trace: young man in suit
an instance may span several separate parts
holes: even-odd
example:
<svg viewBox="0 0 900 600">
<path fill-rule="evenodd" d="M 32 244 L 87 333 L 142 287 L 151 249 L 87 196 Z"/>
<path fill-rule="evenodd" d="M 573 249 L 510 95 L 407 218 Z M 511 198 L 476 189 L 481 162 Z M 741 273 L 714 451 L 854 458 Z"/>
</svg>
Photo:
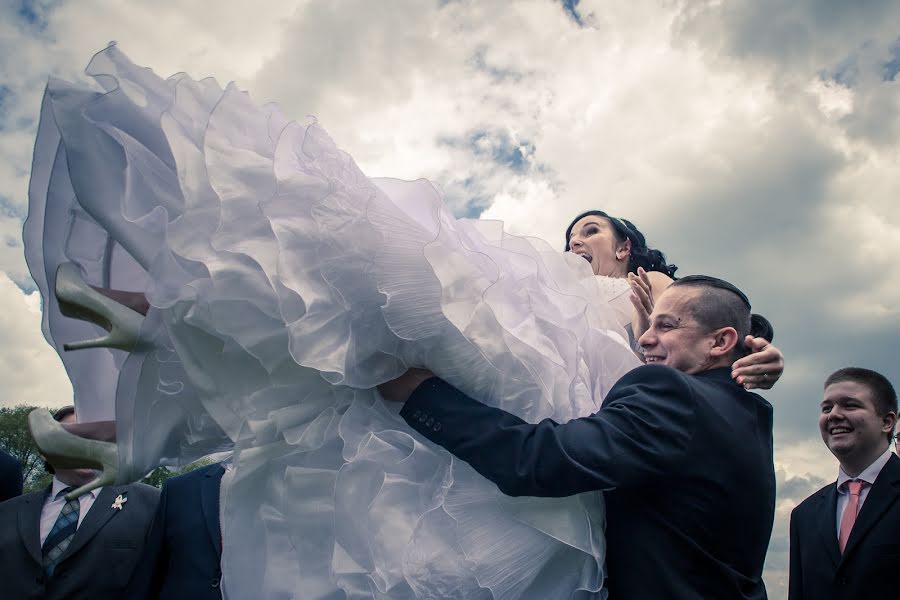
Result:
<svg viewBox="0 0 900 600">
<path fill-rule="evenodd" d="M 159 505 L 152 524 L 146 549 L 125 597 L 135 600 L 217 600 L 221 598 L 221 568 L 222 536 L 220 526 L 220 484 L 226 469 L 223 463 L 215 463 L 169 479 L 164 483 Z"/>
<path fill-rule="evenodd" d="M 159 496 L 159 489 L 142 484 L 103 487 L 69 502 L 64 497 L 65 493 L 94 479 L 95 471 L 88 469 L 60 469 L 55 470 L 53 483 L 44 490 L 21 496 L 0 504 L 0 574 L 3 597 L 22 599 L 120 599 L 140 556 Z M 75 423 L 75 408 L 70 406 L 57 411 L 53 418 L 63 423 Z"/>
<path fill-rule="evenodd" d="M 852 367 L 838 370 L 827 378 L 820 408 L 819 427 L 825 444 L 840 463 L 837 480 L 812 495 L 795 508 L 791 515 L 789 600 L 805 600 L 881 598 L 896 597 L 896 577 L 900 567 L 900 460 L 890 449 L 898 408 L 897 396 L 890 382 L 879 373 L 866 369 Z"/>
<path fill-rule="evenodd" d="M 428 372 L 412 371 L 380 388 L 385 398 L 407 402 L 400 413 L 415 430 L 464 460 L 510 495 L 561 496 L 603 490 L 607 502 L 608 586 L 610 600 L 725 598 L 765 599 L 766 593 L 761 574 L 774 519 L 775 492 L 771 405 L 732 380 L 730 367 L 751 331 L 750 305 L 745 295 L 729 283 L 699 275 L 678 280 L 659 296 L 650 318 L 650 327 L 639 340 L 648 364 L 629 372 L 611 389 L 601 409 L 593 415 L 559 424 L 547 419 L 535 425 L 469 398 Z"/>
</svg>

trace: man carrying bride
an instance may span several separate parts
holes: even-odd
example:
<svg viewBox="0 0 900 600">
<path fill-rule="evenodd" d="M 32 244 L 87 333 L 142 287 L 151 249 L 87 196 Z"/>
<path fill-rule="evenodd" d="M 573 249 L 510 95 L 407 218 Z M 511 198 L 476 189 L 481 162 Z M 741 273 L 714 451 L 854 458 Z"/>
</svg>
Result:
<svg viewBox="0 0 900 600">
<path fill-rule="evenodd" d="M 219 487 L 223 589 L 230 598 L 377 598 L 540 599 L 604 595 L 606 527 L 622 549 L 626 530 L 634 529 L 635 553 L 656 555 L 665 589 L 692 589 L 667 580 L 691 576 L 705 551 L 717 559 L 709 589 L 756 588 L 772 514 L 760 517 L 754 531 L 734 542 L 707 540 L 727 530 L 719 518 L 683 526 L 666 519 L 698 519 L 714 501 L 748 511 L 771 508 L 771 419 L 769 406 L 740 388 L 768 387 L 782 370 L 781 354 L 764 340 L 750 340 L 749 304 L 732 290 L 703 289 L 713 300 L 731 294 L 739 312 L 694 316 L 701 326 L 649 324 L 650 303 L 701 289 L 683 284 L 665 292 L 674 270 L 630 222 L 594 210 L 577 217 L 566 233 L 567 254 L 542 241 L 510 235 L 498 223 L 454 218 L 431 182 L 367 177 L 317 123 L 292 123 L 273 105 L 257 106 L 238 88 L 185 77 L 163 81 L 110 46 L 96 55 L 88 69 L 103 91 L 52 80 L 44 98 L 25 230 L 26 254 L 46 306 L 44 329 L 66 362 L 86 424 L 107 423 L 115 429 L 117 443 L 79 445 L 59 423 L 31 423 L 41 448 L 60 442 L 105 471 L 94 483 L 132 480 L 159 464 L 184 464 L 224 446 L 235 449 L 234 477 Z M 646 508 L 646 524 L 632 515 L 608 526 L 601 494 L 516 500 L 407 426 L 374 391 L 412 366 L 428 367 L 456 389 L 532 423 L 578 419 L 622 413 L 623 396 L 637 384 L 629 372 L 640 364 L 631 342 L 642 339 L 649 363 L 674 339 L 679 356 L 690 333 L 711 358 L 694 378 L 650 364 L 634 373 L 654 375 L 639 391 L 669 398 L 687 389 L 700 408 L 650 399 L 646 407 L 623 404 L 641 420 L 648 414 L 658 419 L 623 439 L 641 445 L 617 475 L 553 491 L 557 496 L 587 489 L 610 489 L 611 503 Z M 720 468 L 763 482 L 736 503 L 730 495 L 738 474 L 719 485 L 711 477 Z M 622 552 L 609 560 L 619 590 L 629 589 Z M 107 395 L 78 394 L 78 381 L 102 382 Z M 691 533 L 693 554 L 682 549 L 667 528 Z M 610 409 L 599 407 L 622 375 Z M 425 416 L 423 426 L 441 429 L 441 420 Z M 719 393 L 723 406 L 699 401 Z"/>
<path fill-rule="evenodd" d="M 649 320 L 649 328 L 639 339 L 647 363 L 618 380 L 598 412 L 560 425 L 548 418 L 534 425 L 502 410 L 484 405 L 423 370 L 412 370 L 379 388 L 385 399 L 406 402 L 401 414 L 413 429 L 467 462 L 509 496 L 563 497 L 590 491 L 603 491 L 607 502 L 608 588 L 611 600 L 646 598 L 766 598 L 762 569 L 774 519 L 775 497 L 771 404 L 741 387 L 730 376 L 730 365 L 748 351 L 743 342 L 747 334 L 772 334 L 766 319 L 751 314 L 748 298 L 732 284 L 706 276 L 689 276 L 672 283 L 658 299 Z"/>
</svg>

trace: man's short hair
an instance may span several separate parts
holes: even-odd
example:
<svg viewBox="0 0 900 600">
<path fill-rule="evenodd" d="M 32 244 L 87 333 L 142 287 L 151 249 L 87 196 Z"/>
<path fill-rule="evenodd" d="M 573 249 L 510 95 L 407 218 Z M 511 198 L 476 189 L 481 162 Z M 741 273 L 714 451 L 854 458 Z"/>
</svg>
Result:
<svg viewBox="0 0 900 600">
<path fill-rule="evenodd" d="M 894 388 L 888 379 L 880 373 L 869 369 L 858 367 L 845 367 L 834 372 L 825 380 L 824 389 L 834 384 L 844 382 L 854 382 L 867 387 L 871 392 L 875 408 L 879 415 L 883 416 L 890 412 L 898 414 L 898 399 Z M 888 442 L 893 438 L 893 432 L 887 434 Z"/>
<path fill-rule="evenodd" d="M 60 423 L 66 416 L 75 414 L 75 405 L 68 405 L 53 411 L 53 419 Z M 50 463 L 44 460 L 44 467 L 47 472 L 51 474 L 55 474 L 55 471 Z"/>
<path fill-rule="evenodd" d="M 732 353 L 732 358 L 739 358 L 748 354 L 749 350 L 743 341 L 746 336 L 763 337 L 772 342 L 773 337 L 773 327 L 764 317 L 751 313 L 751 306 L 748 298 L 740 289 L 725 280 L 705 275 L 692 275 L 674 281 L 670 287 L 689 287 L 698 289 L 699 293 L 690 308 L 692 315 L 697 322 L 710 332 L 725 327 L 733 327 L 738 335 L 738 342 Z"/>
</svg>

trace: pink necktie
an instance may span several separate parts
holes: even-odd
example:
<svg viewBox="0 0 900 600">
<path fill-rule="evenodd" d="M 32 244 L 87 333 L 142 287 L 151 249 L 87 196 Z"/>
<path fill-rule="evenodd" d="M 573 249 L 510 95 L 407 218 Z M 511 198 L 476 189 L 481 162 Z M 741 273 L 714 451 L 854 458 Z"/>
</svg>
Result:
<svg viewBox="0 0 900 600">
<path fill-rule="evenodd" d="M 842 553 L 843 553 L 856 520 L 859 508 L 860 494 L 862 489 L 866 482 L 855 480 L 847 482 L 847 488 L 849 492 L 849 500 L 843 512 L 841 520 L 839 536 L 839 546 Z"/>
</svg>

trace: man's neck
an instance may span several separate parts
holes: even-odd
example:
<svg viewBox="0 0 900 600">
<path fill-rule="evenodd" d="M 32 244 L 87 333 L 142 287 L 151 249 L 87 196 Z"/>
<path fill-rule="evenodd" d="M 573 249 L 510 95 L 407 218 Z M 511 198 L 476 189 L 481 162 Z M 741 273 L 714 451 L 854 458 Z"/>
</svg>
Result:
<svg viewBox="0 0 900 600">
<path fill-rule="evenodd" d="M 843 459 L 839 458 L 839 462 L 842 470 L 851 478 L 856 478 L 883 455 L 890 445 L 887 443 L 872 455 L 867 455 L 866 457 L 853 460 L 849 456 Z"/>
</svg>

